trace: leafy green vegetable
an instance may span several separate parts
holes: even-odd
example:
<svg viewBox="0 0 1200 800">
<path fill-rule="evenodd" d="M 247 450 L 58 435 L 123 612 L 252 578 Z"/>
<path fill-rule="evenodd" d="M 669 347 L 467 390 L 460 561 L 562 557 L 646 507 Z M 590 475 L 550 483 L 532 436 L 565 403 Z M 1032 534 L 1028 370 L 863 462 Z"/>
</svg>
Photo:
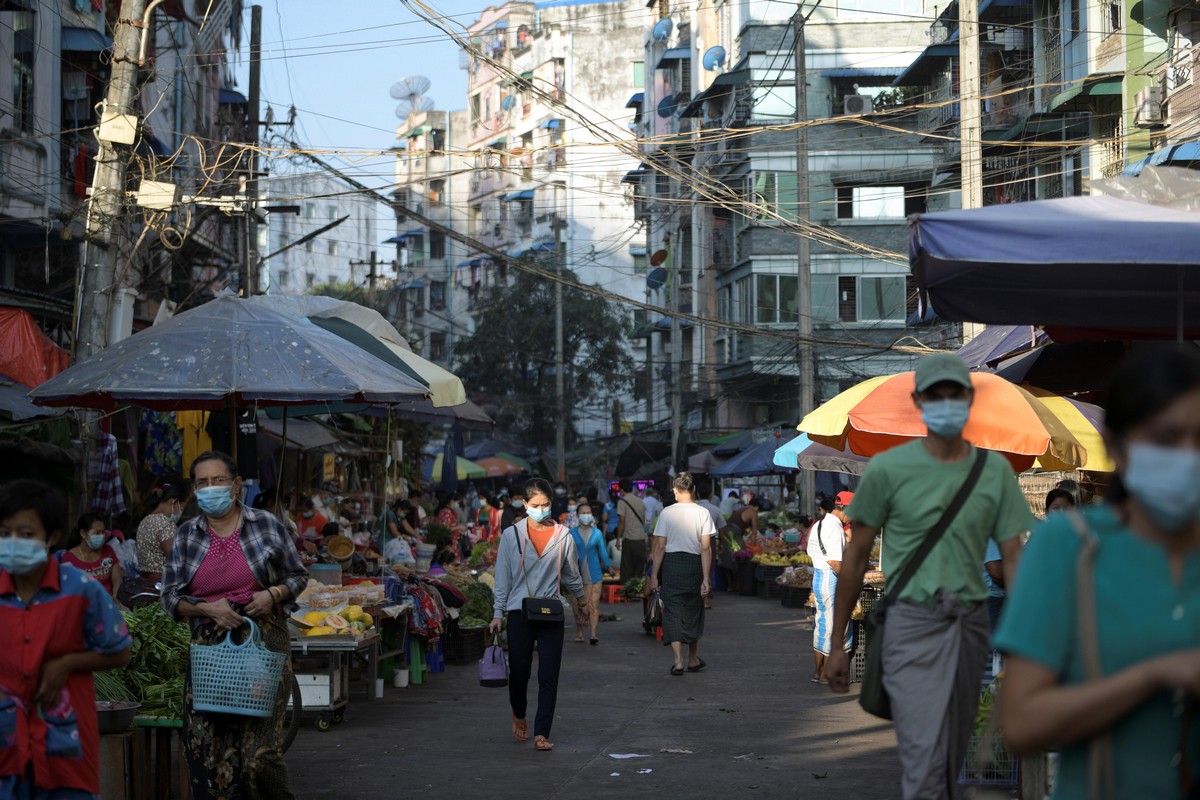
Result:
<svg viewBox="0 0 1200 800">
<path fill-rule="evenodd" d="M 134 700 L 141 703 L 140 715 L 181 718 L 184 704 L 184 675 L 190 643 L 190 632 L 187 625 L 175 622 L 157 604 L 126 612 L 125 618 L 132 637 L 130 663 L 124 668 L 94 674 L 96 697 L 101 700 Z"/>
</svg>

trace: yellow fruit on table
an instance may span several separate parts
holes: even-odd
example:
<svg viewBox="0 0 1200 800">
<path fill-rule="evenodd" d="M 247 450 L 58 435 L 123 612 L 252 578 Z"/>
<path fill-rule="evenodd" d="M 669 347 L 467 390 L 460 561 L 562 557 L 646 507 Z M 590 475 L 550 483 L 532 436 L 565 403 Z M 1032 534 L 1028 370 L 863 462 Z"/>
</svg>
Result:
<svg viewBox="0 0 1200 800">
<path fill-rule="evenodd" d="M 374 623 L 372 616 L 368 613 L 363 612 L 357 621 L 362 623 L 364 629 L 368 629 L 372 627 Z"/>
<path fill-rule="evenodd" d="M 317 636 L 330 635 L 336 632 L 333 628 L 326 626 L 315 626 L 307 631 L 306 636 Z"/>
<path fill-rule="evenodd" d="M 325 612 L 315 611 L 311 611 L 304 615 L 303 620 L 313 625 L 320 625 L 328 614 Z"/>
<path fill-rule="evenodd" d="M 350 605 L 345 608 L 340 615 L 342 617 L 349 622 L 353 623 L 354 622 L 360 620 L 364 612 L 361 606 L 357 605 Z"/>
<path fill-rule="evenodd" d="M 324 621 L 325 626 L 329 627 L 335 630 L 339 630 L 347 628 L 349 624 L 342 616 L 335 614 L 329 614 Z"/>
</svg>

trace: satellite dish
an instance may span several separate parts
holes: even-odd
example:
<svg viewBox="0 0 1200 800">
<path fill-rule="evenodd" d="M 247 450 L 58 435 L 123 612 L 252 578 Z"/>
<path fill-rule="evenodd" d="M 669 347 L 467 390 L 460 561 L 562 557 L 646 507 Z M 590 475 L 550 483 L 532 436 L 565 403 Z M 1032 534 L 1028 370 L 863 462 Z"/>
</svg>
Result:
<svg viewBox="0 0 1200 800">
<path fill-rule="evenodd" d="M 723 67 L 726 59 L 726 51 L 722 46 L 718 45 L 707 49 L 702 57 L 702 63 L 704 68 L 709 71 L 713 71 Z"/>
<path fill-rule="evenodd" d="M 650 258 L 650 264 L 655 267 L 658 267 L 665 263 L 668 257 L 668 254 L 666 250 L 660 249 L 653 253 Z"/>
<path fill-rule="evenodd" d="M 651 290 L 657 290 L 662 288 L 665 284 L 667 277 L 667 271 L 659 266 L 649 272 L 646 279 L 647 288 Z"/>
<path fill-rule="evenodd" d="M 391 88 L 389 93 L 394 100 L 410 100 L 414 97 L 422 96 L 428 92 L 432 84 L 428 77 L 416 75 L 400 79 Z"/>
<path fill-rule="evenodd" d="M 655 25 L 652 30 L 652 37 L 655 42 L 666 42 L 672 33 L 674 25 L 672 20 L 668 17 L 660 20 Z"/>
<path fill-rule="evenodd" d="M 668 118 L 672 116 L 676 110 L 676 100 L 674 96 L 669 96 L 662 99 L 657 106 L 657 113 L 659 117 Z"/>
<path fill-rule="evenodd" d="M 413 101 L 405 100 L 401 101 L 397 106 L 395 112 L 397 117 L 401 119 L 406 119 L 413 113 L 420 113 L 432 110 L 435 104 L 431 98 L 419 97 Z"/>
</svg>

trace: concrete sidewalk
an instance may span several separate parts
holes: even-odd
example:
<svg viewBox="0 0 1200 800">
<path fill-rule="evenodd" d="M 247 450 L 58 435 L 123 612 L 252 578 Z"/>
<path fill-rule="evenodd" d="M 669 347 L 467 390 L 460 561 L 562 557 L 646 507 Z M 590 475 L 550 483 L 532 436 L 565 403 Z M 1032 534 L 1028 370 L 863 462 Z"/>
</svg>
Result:
<svg viewBox="0 0 1200 800">
<path fill-rule="evenodd" d="M 299 798 L 432 796 L 500 799 L 623 797 L 665 793 L 671 797 L 842 797 L 864 800 L 898 797 L 899 772 L 892 727 L 860 711 L 854 695 L 834 696 L 826 687 L 811 683 L 811 626 L 803 609 L 783 609 L 778 601 L 719 594 L 706 618 L 706 634 L 699 649 L 709 668 L 679 677 L 670 676 L 671 651 L 641 632 L 640 605 L 603 605 L 602 612 L 615 611 L 622 620 L 601 623 L 599 646 L 575 643 L 569 620 L 554 732 L 555 751 L 543 754 L 511 737 L 507 690 L 479 688 L 476 666 L 450 666 L 421 685 L 397 690 L 388 685 L 383 700 L 351 702 L 344 723 L 323 734 L 306 724 L 287 756 L 293 786 Z M 536 703 L 536 663 L 530 686 L 530 730 Z M 609 754 L 639 754 L 644 758 L 616 760 Z"/>
</svg>

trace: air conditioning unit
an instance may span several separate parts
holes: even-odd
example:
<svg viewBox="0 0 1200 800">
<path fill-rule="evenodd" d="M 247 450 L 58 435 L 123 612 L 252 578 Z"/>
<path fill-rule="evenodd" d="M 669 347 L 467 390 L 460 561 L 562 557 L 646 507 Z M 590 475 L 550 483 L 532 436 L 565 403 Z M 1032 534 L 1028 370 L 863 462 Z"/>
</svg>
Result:
<svg viewBox="0 0 1200 800">
<path fill-rule="evenodd" d="M 859 94 L 846 95 L 843 99 L 843 113 L 846 115 L 863 115 L 873 113 L 873 97 L 869 95 Z"/>
<path fill-rule="evenodd" d="M 1135 97 L 1135 111 L 1134 122 L 1135 126 L 1143 128 L 1158 126 L 1164 123 L 1162 88 L 1158 85 L 1153 85 L 1140 90 Z"/>
</svg>

